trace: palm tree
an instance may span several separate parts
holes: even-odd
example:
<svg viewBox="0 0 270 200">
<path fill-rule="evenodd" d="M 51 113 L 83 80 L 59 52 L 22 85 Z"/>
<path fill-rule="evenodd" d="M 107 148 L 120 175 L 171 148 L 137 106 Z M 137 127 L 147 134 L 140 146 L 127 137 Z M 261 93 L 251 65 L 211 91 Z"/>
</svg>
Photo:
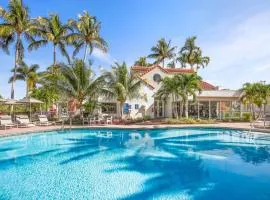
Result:
<svg viewBox="0 0 270 200">
<path fill-rule="evenodd" d="M 173 60 L 167 64 L 167 67 L 172 68 L 176 68 L 176 62 L 177 61 Z"/>
<path fill-rule="evenodd" d="M 165 78 L 161 80 L 162 85 L 156 94 L 156 97 L 159 98 L 165 98 L 165 99 L 169 97 L 170 95 L 172 98 L 172 102 L 173 102 L 172 106 L 172 110 L 175 117 L 176 116 L 177 120 L 179 117 L 179 115 L 176 104 L 176 101 L 179 97 L 180 92 L 179 91 L 180 86 L 179 83 L 179 78 L 175 76 L 171 77 L 165 77 Z"/>
<path fill-rule="evenodd" d="M 86 11 L 82 14 L 84 15 L 79 15 L 79 17 L 78 21 L 70 20 L 68 22 L 71 27 L 73 27 L 76 32 L 73 33 L 68 36 L 68 40 L 74 44 L 75 48 L 73 55 L 74 56 L 76 56 L 79 51 L 84 47 L 85 48 L 84 57 L 84 62 L 86 62 L 87 56 L 87 55 L 92 53 L 94 49 L 95 48 L 99 49 L 105 52 L 107 52 L 107 50 L 108 46 L 106 42 L 100 35 L 101 23 L 97 21 L 98 20 L 94 17 L 90 16 L 88 12 Z"/>
<path fill-rule="evenodd" d="M 258 117 L 259 116 L 261 115 L 263 105 L 267 105 L 269 96 L 270 96 L 270 86 L 260 82 L 258 83 L 245 83 L 242 88 L 243 92 L 241 99 L 244 104 L 249 104 L 250 106 L 252 116 L 252 120 L 256 118 L 255 111 L 255 106 L 256 106 L 260 109 Z M 265 113 L 265 108 L 264 111 Z"/>
<path fill-rule="evenodd" d="M 175 55 L 174 50 L 175 52 L 176 47 L 171 47 L 171 43 L 170 39 L 167 43 L 166 40 L 163 38 L 157 42 L 157 45 L 151 48 L 152 54 L 151 54 L 147 57 L 152 58 L 154 58 L 156 60 L 155 63 L 160 63 L 161 61 L 164 68 L 165 66 L 165 59 L 170 59 L 174 57 Z"/>
<path fill-rule="evenodd" d="M 193 70 L 196 65 L 196 70 L 197 70 L 202 67 L 203 68 L 209 64 L 210 60 L 210 58 L 206 56 L 202 56 L 202 50 L 197 46 L 196 46 L 195 42 L 197 38 L 198 37 L 194 36 L 186 39 L 184 46 L 181 49 L 178 56 L 177 61 L 181 63 L 182 67 L 187 67 L 188 64 Z"/>
<path fill-rule="evenodd" d="M 106 72 L 104 73 L 105 81 L 106 79 L 108 85 L 107 90 L 107 95 L 112 98 L 116 98 L 116 99 L 120 104 L 121 113 L 120 111 L 121 119 L 123 116 L 123 109 L 124 103 L 128 100 L 139 98 L 142 98 L 142 96 L 139 92 L 141 85 L 142 81 L 136 76 L 129 71 L 125 62 L 121 64 L 117 63 L 116 62 L 114 66 L 112 66 L 112 71 L 110 72 Z"/>
<path fill-rule="evenodd" d="M 58 15 L 53 14 L 48 17 L 50 18 L 40 17 L 36 19 L 36 20 L 39 25 L 37 32 L 41 39 L 37 40 L 32 40 L 32 41 L 28 48 L 30 51 L 34 49 L 37 49 L 48 44 L 48 43 L 52 43 L 53 45 L 53 66 L 56 66 L 57 64 L 56 52 L 56 48 L 58 48 L 63 56 L 67 58 L 68 62 L 70 62 L 70 59 L 68 53 L 66 49 L 67 39 L 70 33 L 68 32 L 72 30 L 68 25 L 62 23 Z"/>
<path fill-rule="evenodd" d="M 39 73 L 37 73 L 38 68 L 39 70 L 39 65 L 36 64 L 29 66 L 25 63 L 23 61 L 20 66 L 17 68 L 16 75 L 11 77 L 10 76 L 9 83 L 14 81 L 21 80 L 26 82 L 26 97 L 30 96 L 29 95 L 29 92 L 34 88 L 36 88 L 36 83 L 38 82 L 39 78 Z M 11 71 L 13 72 L 16 70 L 14 69 Z"/>
<path fill-rule="evenodd" d="M 147 57 L 138 57 L 140 58 L 136 61 L 135 61 L 134 65 L 137 66 L 143 66 L 144 67 L 152 65 L 151 64 L 147 62 Z"/>
<path fill-rule="evenodd" d="M 63 64 L 59 67 L 63 75 L 64 79 L 63 81 L 58 81 L 58 86 L 61 92 L 68 97 L 73 99 L 76 100 L 79 109 L 83 109 L 82 108 L 82 106 L 84 102 L 88 98 L 95 99 L 99 93 L 103 90 L 104 82 L 104 78 L 101 76 L 95 79 L 95 75 L 90 66 L 86 65 L 84 61 L 82 60 L 75 60 L 73 64 L 69 66 Z M 81 114 L 82 114 L 82 110 L 81 110 Z"/>
<path fill-rule="evenodd" d="M 7 10 L 6 10 L 0 6 L 0 18 L 2 19 L 2 23 L 0 25 L 0 47 L 7 53 L 9 53 L 8 49 L 11 44 L 15 41 L 15 63 L 13 73 L 13 77 L 15 77 L 11 83 L 11 98 L 14 99 L 15 95 L 15 83 L 17 71 L 17 68 L 23 59 L 24 55 L 24 51 L 23 38 L 28 42 L 32 39 L 32 35 L 36 34 L 36 27 L 32 20 L 30 19 L 29 12 L 28 8 L 23 4 L 21 0 L 10 0 L 8 4 Z"/>
<path fill-rule="evenodd" d="M 179 94 L 182 98 L 183 102 L 185 106 L 185 117 L 188 118 L 188 97 L 191 96 L 193 97 L 193 100 L 196 100 L 197 94 L 199 92 L 201 92 L 200 81 L 201 83 L 202 78 L 195 73 L 191 74 L 180 74 L 175 76 L 177 77 L 179 84 L 180 88 L 179 89 Z"/>
</svg>

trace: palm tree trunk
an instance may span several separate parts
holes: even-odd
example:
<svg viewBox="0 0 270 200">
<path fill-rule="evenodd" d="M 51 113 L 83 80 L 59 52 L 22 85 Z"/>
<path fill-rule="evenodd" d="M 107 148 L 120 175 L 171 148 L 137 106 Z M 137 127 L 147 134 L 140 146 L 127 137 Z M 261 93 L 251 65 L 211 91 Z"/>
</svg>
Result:
<svg viewBox="0 0 270 200">
<path fill-rule="evenodd" d="M 12 82 L 11 89 L 11 99 L 14 99 L 15 95 L 15 84 L 17 72 L 17 69 L 19 61 L 19 47 L 20 35 L 18 35 L 17 38 L 16 46 L 15 55 L 15 64 L 14 69 Z"/>
<path fill-rule="evenodd" d="M 165 59 L 163 59 L 163 69 L 165 66 Z"/>
<path fill-rule="evenodd" d="M 186 99 L 185 102 L 185 118 L 186 118 L 190 117 L 188 115 L 188 99 Z"/>
<path fill-rule="evenodd" d="M 26 97 L 28 97 L 29 93 L 29 85 L 28 87 L 29 83 L 28 85 L 28 80 L 26 80 Z"/>
<path fill-rule="evenodd" d="M 53 47 L 53 64 L 55 67 L 56 63 L 56 44 L 54 44 Z"/>
<path fill-rule="evenodd" d="M 123 109 L 124 103 L 120 102 L 120 116 L 122 120 L 123 118 Z"/>
<path fill-rule="evenodd" d="M 182 118 L 183 117 L 183 113 L 184 103 L 185 102 L 181 101 L 180 110 L 180 118 Z"/>
<path fill-rule="evenodd" d="M 173 110 L 174 114 L 176 117 L 177 120 L 179 117 L 177 108 L 177 104 L 176 99 L 174 93 L 173 96 Z"/>
<path fill-rule="evenodd" d="M 88 46 L 87 43 L 85 47 L 84 58 L 84 64 L 86 62 L 87 56 Z"/>
</svg>

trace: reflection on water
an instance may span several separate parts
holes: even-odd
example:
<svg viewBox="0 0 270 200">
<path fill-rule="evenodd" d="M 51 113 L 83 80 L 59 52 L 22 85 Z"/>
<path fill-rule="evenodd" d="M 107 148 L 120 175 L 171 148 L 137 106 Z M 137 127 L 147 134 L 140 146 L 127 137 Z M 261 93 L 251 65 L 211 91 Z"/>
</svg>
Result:
<svg viewBox="0 0 270 200">
<path fill-rule="evenodd" d="M 0 182 L 0 198 L 8 196 L 12 199 L 35 199 L 40 194 L 46 194 L 55 199 L 64 199 L 76 196 L 79 199 L 157 199 L 161 198 L 168 199 L 270 199 L 270 136 L 263 134 L 255 134 L 250 138 L 246 132 L 218 129 L 195 129 L 137 130 L 77 130 L 35 135 L 23 136 L 0 140 L 0 176 L 3 177 Z M 29 184 L 32 188 L 38 184 L 43 184 L 43 188 L 35 187 L 35 191 L 26 190 L 23 184 Z M 76 188 L 72 187 L 67 191 L 71 179 L 76 179 Z M 63 196 L 57 198 L 58 192 L 50 189 L 56 186 Z M 61 180 L 61 185 L 56 183 Z M 41 182 L 40 176 L 44 177 Z"/>
</svg>

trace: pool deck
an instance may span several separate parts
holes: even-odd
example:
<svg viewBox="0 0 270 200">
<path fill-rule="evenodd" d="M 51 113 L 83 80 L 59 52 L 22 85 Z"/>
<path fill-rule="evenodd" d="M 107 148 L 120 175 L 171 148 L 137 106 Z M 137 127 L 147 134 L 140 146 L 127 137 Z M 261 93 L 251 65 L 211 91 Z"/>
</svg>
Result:
<svg viewBox="0 0 270 200">
<path fill-rule="evenodd" d="M 166 128 L 197 127 L 205 127 L 226 128 L 239 129 L 246 130 L 250 130 L 250 123 L 217 123 L 215 124 L 198 124 L 176 125 L 168 125 L 164 124 L 158 125 L 146 125 L 142 124 L 142 125 L 138 124 L 134 125 L 102 125 L 86 126 L 88 125 L 82 126 L 65 126 L 65 129 L 76 128 L 104 128 L 125 129 L 137 129 Z M 4 137 L 27 134 L 38 132 L 44 132 L 48 131 L 61 130 L 62 126 L 35 126 L 37 127 L 25 128 L 15 128 L 4 130 L 0 130 L 0 138 Z M 270 129 L 256 128 L 254 128 L 253 131 L 263 132 L 270 133 Z"/>
</svg>

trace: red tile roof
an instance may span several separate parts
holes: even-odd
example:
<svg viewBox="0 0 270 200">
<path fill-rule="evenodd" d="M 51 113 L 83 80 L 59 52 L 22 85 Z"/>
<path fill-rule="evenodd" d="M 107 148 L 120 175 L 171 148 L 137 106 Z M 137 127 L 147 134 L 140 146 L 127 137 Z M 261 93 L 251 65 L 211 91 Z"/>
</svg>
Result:
<svg viewBox="0 0 270 200">
<path fill-rule="evenodd" d="M 152 89 L 154 89 L 154 87 L 144 80 L 141 77 L 145 74 L 149 72 L 155 68 L 157 67 L 165 73 L 195 73 L 194 70 L 190 69 L 176 68 L 164 68 L 159 65 L 154 65 L 152 66 L 147 67 L 143 66 L 133 66 L 132 65 L 131 70 L 135 72 L 139 72 L 140 73 L 139 78 L 141 78 L 146 84 L 147 85 Z M 211 84 L 204 81 L 201 81 L 200 85 L 202 90 L 218 90 L 218 87 L 215 86 Z"/>
<path fill-rule="evenodd" d="M 144 74 L 149 72 L 155 68 L 157 67 L 161 69 L 163 72 L 168 73 L 194 73 L 194 70 L 190 69 L 176 68 L 164 68 L 158 65 L 155 65 L 147 67 L 141 66 L 132 66 L 131 69 L 136 72 L 144 73 Z"/>
<path fill-rule="evenodd" d="M 201 84 L 201 89 L 204 90 L 218 90 L 218 87 L 215 86 L 211 84 L 204 81 L 201 81 L 200 86 Z"/>
<path fill-rule="evenodd" d="M 168 72 L 169 73 L 194 73 L 194 70 L 190 69 L 176 68 L 170 68 L 166 69 Z"/>
</svg>

